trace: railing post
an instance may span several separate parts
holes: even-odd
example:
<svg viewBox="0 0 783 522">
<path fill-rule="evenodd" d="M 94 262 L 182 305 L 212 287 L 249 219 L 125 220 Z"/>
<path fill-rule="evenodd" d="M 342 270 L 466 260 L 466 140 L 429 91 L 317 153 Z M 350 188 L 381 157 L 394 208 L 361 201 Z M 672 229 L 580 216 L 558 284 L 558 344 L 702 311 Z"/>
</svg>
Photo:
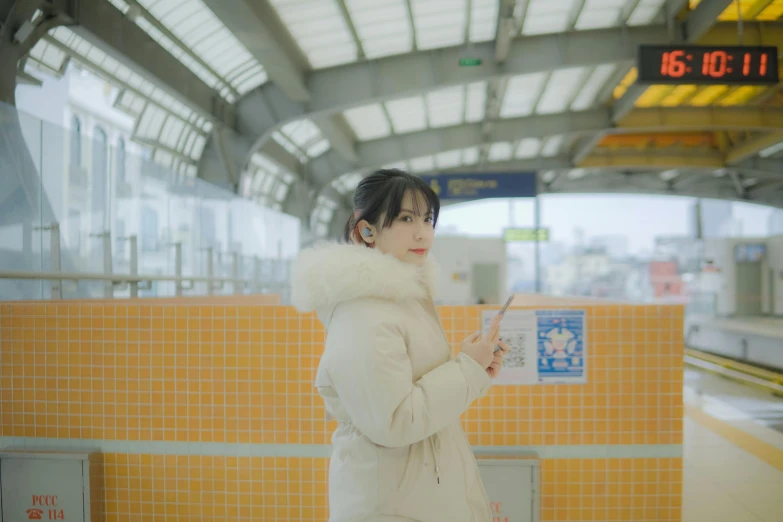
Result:
<svg viewBox="0 0 783 522">
<path fill-rule="evenodd" d="M 207 263 L 206 268 L 208 280 L 207 287 L 207 295 L 214 295 L 215 286 L 213 281 L 214 277 L 214 247 L 206 247 L 207 259 Z"/>
<path fill-rule="evenodd" d="M 61 273 L 61 255 L 60 246 L 59 223 L 53 221 L 49 226 L 33 227 L 37 231 L 43 231 L 45 230 L 50 232 L 50 269 L 51 273 Z M 51 299 L 62 299 L 62 280 L 52 279 L 50 283 Z"/>
<path fill-rule="evenodd" d="M 261 259 L 257 256 L 254 257 L 253 280 L 253 290 L 255 294 L 260 294 L 262 290 L 261 277 Z"/>
<path fill-rule="evenodd" d="M 243 284 L 239 281 L 240 277 L 240 252 L 232 252 L 232 273 L 234 293 L 236 295 L 243 294 Z"/>
<path fill-rule="evenodd" d="M 53 273 L 61 273 L 61 252 L 59 223 L 54 222 L 49 226 L 50 234 L 50 255 L 51 259 L 50 264 L 50 268 Z M 51 280 L 51 295 L 53 299 L 62 299 L 62 280 Z"/>
<path fill-rule="evenodd" d="M 103 253 L 103 267 L 104 273 L 108 276 L 112 275 L 111 239 L 110 231 L 105 231 L 99 234 L 91 234 L 90 237 L 97 238 L 101 238 L 102 249 Z M 113 298 L 113 282 L 110 277 L 104 282 L 104 297 L 108 299 Z"/>
<path fill-rule="evenodd" d="M 179 242 L 174 243 L 175 251 L 175 275 L 177 278 L 175 284 L 175 295 L 180 298 L 183 294 L 182 269 L 182 244 L 183 243 Z"/>
<path fill-rule="evenodd" d="M 130 258 L 130 263 L 129 272 L 131 276 L 138 276 L 138 251 L 137 236 L 132 234 L 129 238 Z M 130 298 L 138 298 L 139 282 L 137 281 L 130 281 Z"/>
<path fill-rule="evenodd" d="M 102 236 L 103 252 L 103 258 L 104 272 L 107 276 L 111 276 L 113 271 L 112 263 L 111 240 L 111 235 L 110 231 L 105 231 Z M 104 296 L 108 299 L 113 298 L 113 281 L 110 279 L 104 282 Z"/>
</svg>

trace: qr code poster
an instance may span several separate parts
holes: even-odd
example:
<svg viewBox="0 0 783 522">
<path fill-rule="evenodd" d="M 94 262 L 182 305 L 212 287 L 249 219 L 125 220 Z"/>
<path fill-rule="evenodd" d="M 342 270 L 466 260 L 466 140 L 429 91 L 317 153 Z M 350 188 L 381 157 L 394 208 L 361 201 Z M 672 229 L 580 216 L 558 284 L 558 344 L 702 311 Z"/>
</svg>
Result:
<svg viewBox="0 0 783 522">
<path fill-rule="evenodd" d="M 537 354 L 539 383 L 585 383 L 587 379 L 587 353 L 585 312 L 581 310 L 537 310 L 536 314 L 537 328 Z"/>
<path fill-rule="evenodd" d="M 504 358 L 503 368 L 494 381 L 495 384 L 507 384 L 514 385 L 537 384 L 538 378 L 536 317 L 534 310 L 507 310 L 500 327 L 500 338 L 508 345 L 510 350 Z M 498 311 L 492 310 L 484 310 L 482 317 L 482 330 L 486 332 Z"/>
<path fill-rule="evenodd" d="M 500 338 L 510 347 L 510 352 L 505 356 L 503 368 L 495 380 L 495 384 L 526 385 L 540 383 L 585 383 L 587 375 L 587 352 L 585 320 L 585 312 L 581 310 L 507 310 L 500 327 Z M 498 311 L 485 309 L 482 314 L 482 330 L 486 332 Z"/>
</svg>

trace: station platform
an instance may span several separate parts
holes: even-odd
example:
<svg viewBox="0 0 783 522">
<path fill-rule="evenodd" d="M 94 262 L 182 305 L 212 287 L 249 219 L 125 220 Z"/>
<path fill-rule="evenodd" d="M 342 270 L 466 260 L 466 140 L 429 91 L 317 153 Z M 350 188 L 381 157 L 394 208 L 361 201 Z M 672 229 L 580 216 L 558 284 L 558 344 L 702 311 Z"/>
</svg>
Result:
<svg viewBox="0 0 783 522">
<path fill-rule="evenodd" d="M 684 389 L 685 417 L 684 425 L 683 522 L 783 522 L 783 498 L 779 495 L 783 488 L 783 400 L 772 395 L 700 370 L 686 369 Z"/>
<path fill-rule="evenodd" d="M 753 364 L 783 371 L 783 318 L 769 317 L 724 317 L 689 315 L 685 322 L 685 344 L 689 347 Z"/>
</svg>

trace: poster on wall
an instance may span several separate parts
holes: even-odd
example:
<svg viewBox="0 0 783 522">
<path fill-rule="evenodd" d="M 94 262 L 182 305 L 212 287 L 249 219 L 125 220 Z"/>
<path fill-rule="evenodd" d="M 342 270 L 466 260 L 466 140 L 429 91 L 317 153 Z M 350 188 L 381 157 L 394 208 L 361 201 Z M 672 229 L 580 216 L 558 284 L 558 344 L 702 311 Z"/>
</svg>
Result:
<svg viewBox="0 0 783 522">
<path fill-rule="evenodd" d="M 538 377 L 540 383 L 587 383 L 587 352 L 585 314 L 583 310 L 536 310 L 538 338 L 537 346 L 538 358 Z"/>
<path fill-rule="evenodd" d="M 537 353 L 537 331 L 535 310 L 507 310 L 500 329 L 500 337 L 511 349 L 504 359 L 503 368 L 494 381 L 497 384 L 508 384 L 515 385 L 534 384 L 538 382 Z M 484 310 L 482 317 L 482 330 L 486 332 L 497 312 L 496 310 Z"/>
<path fill-rule="evenodd" d="M 501 325 L 500 336 L 511 350 L 505 357 L 503 368 L 494 383 L 498 384 L 523 385 L 540 383 L 563 384 L 587 383 L 587 350 L 585 312 L 581 310 L 508 310 Z M 486 331 L 497 312 L 496 310 L 485 310 L 482 314 L 482 329 Z"/>
</svg>

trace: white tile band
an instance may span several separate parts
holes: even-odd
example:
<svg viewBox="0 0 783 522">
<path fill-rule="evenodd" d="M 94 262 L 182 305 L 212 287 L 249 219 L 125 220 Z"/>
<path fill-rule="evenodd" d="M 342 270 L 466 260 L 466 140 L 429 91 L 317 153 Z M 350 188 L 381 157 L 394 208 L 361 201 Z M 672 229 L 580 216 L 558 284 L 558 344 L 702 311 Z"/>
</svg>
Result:
<svg viewBox="0 0 783 522">
<path fill-rule="evenodd" d="M 229 456 L 239 457 L 268 456 L 306 458 L 328 458 L 331 453 L 331 445 L 295 444 L 211 443 L 136 441 L 122 441 L 83 439 L 42 438 L 34 437 L 0 437 L 0 449 L 54 450 L 95 451 L 105 453 L 170 455 Z M 681 444 L 639 444 L 637 445 L 574 445 L 540 446 L 474 446 L 473 451 L 478 456 L 536 456 L 542 459 L 601 459 L 624 458 L 683 458 L 683 449 Z"/>
</svg>

